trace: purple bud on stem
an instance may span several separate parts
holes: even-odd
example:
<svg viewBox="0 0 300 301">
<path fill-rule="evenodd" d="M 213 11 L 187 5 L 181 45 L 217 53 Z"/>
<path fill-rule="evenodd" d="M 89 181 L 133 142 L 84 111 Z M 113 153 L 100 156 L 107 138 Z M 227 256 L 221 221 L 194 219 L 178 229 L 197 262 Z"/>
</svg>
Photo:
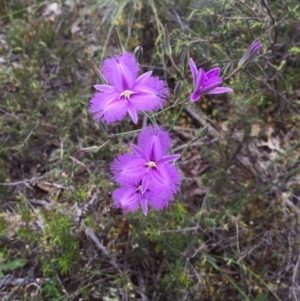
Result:
<svg viewBox="0 0 300 301">
<path fill-rule="evenodd" d="M 247 50 L 243 56 L 240 60 L 238 64 L 238 68 L 240 68 L 253 61 L 260 50 L 262 46 L 263 45 L 259 42 L 254 41 Z"/>
</svg>

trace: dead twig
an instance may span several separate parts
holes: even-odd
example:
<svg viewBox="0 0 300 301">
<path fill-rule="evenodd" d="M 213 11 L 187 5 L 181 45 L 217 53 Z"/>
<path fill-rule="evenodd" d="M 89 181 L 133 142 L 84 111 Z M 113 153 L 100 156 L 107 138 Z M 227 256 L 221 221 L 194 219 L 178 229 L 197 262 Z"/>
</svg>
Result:
<svg viewBox="0 0 300 301">
<path fill-rule="evenodd" d="M 111 256 L 108 251 L 105 247 L 100 241 L 97 237 L 94 232 L 91 228 L 86 228 L 86 230 L 85 231 L 88 236 L 89 237 L 91 238 L 99 250 L 105 255 L 111 259 L 109 260 L 111 264 L 118 272 L 122 273 L 122 272 L 121 268 L 117 265 L 115 258 Z"/>
</svg>

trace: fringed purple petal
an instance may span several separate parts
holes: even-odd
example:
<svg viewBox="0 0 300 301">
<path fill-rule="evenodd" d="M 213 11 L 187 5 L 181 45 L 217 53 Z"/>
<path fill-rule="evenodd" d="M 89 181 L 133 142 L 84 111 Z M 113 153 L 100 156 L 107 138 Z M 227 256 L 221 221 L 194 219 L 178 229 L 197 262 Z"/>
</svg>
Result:
<svg viewBox="0 0 300 301">
<path fill-rule="evenodd" d="M 139 156 L 144 159 L 145 159 L 145 161 L 147 160 L 146 155 L 144 153 L 137 145 L 131 144 L 131 147 L 135 154 Z"/>
<path fill-rule="evenodd" d="M 163 189 L 158 192 L 154 192 L 150 190 L 148 190 L 143 194 L 137 186 L 124 186 L 126 187 L 121 187 L 115 190 L 112 196 L 114 201 L 114 208 L 121 208 L 125 213 L 129 211 L 136 211 L 141 204 L 144 215 L 148 215 L 149 206 L 150 206 L 157 210 L 161 210 L 168 206 L 169 202 L 173 200 L 174 196 L 168 189 Z"/>
<path fill-rule="evenodd" d="M 111 58 L 103 60 L 102 68 L 103 74 L 107 81 L 113 86 L 115 86 L 121 93 L 125 90 L 131 90 L 132 87 L 139 71 L 139 67 L 133 54 L 126 52 L 121 56 L 115 56 Z"/>
<path fill-rule="evenodd" d="M 161 210 L 168 206 L 170 201 L 174 198 L 174 194 L 170 193 L 170 191 L 166 189 L 161 189 L 159 193 L 155 192 L 149 191 L 145 193 L 145 197 L 147 198 L 149 206 L 150 206 L 157 210 Z"/>
<path fill-rule="evenodd" d="M 114 200 L 114 207 L 123 209 L 124 212 L 131 211 L 135 211 L 138 209 L 140 202 L 140 196 L 137 190 L 136 186 L 125 186 L 127 187 L 122 187 L 115 190 L 112 196 Z"/>
<path fill-rule="evenodd" d="M 103 112 L 104 117 L 103 118 L 107 123 L 111 123 L 116 121 L 121 120 L 125 117 L 127 110 L 127 104 L 125 103 L 114 102 L 110 102 L 107 106 L 104 107 Z"/>
<path fill-rule="evenodd" d="M 173 154 L 171 155 L 167 155 L 163 157 L 159 160 L 159 163 L 165 162 L 168 163 L 175 161 L 181 156 L 177 154 Z"/>
<path fill-rule="evenodd" d="M 161 156 L 165 155 L 168 150 L 171 146 L 171 139 L 167 131 L 166 131 L 162 128 L 157 126 L 155 127 L 150 126 L 141 131 L 138 138 L 138 144 L 142 151 L 146 154 L 147 158 L 147 160 L 159 159 Z M 151 158 L 151 155 L 153 151 L 153 148 L 156 149 L 155 154 L 155 158 Z M 156 142 L 157 146 L 153 146 Z"/>
<path fill-rule="evenodd" d="M 98 121 L 103 118 L 107 123 L 115 122 L 114 121 L 123 119 L 126 114 L 127 108 L 126 109 L 126 104 L 122 103 L 119 103 L 118 98 L 118 94 L 114 92 L 112 93 L 96 93 L 92 99 L 90 100 L 89 109 L 89 113 L 92 114 L 95 120 Z"/>
<path fill-rule="evenodd" d="M 162 80 L 161 81 L 158 77 L 148 76 L 144 78 L 142 82 L 141 83 L 138 79 L 135 83 L 133 87 L 134 92 L 139 93 L 149 94 L 153 94 L 162 99 L 164 99 L 168 96 L 169 92 L 169 90 L 166 86 L 166 82 Z"/>
<path fill-rule="evenodd" d="M 138 78 L 133 87 L 134 94 L 130 98 L 130 102 L 135 106 L 137 110 L 153 111 L 163 107 L 166 98 L 169 92 L 168 88 L 166 87 L 166 83 L 158 78 L 150 76 L 152 72 L 148 72 Z"/>
<path fill-rule="evenodd" d="M 126 155 L 121 155 L 116 159 L 112 162 L 111 169 L 113 174 L 116 181 L 123 185 L 137 185 L 147 173 L 147 168 L 145 168 L 146 161 L 138 156 L 130 154 L 124 154 Z"/>
<path fill-rule="evenodd" d="M 164 163 L 161 164 L 159 164 L 158 168 L 150 171 L 150 175 L 153 180 L 149 182 L 149 188 L 150 190 L 159 192 L 163 189 L 169 193 L 176 193 L 181 180 L 179 172 L 176 167 L 170 164 Z"/>
<path fill-rule="evenodd" d="M 118 94 L 116 93 L 96 93 L 90 101 L 90 105 L 89 110 L 91 114 L 98 113 L 96 112 L 104 110 L 105 107 L 112 102 L 117 102 L 118 100 Z"/>
<path fill-rule="evenodd" d="M 150 72 L 147 72 L 138 77 L 134 84 L 134 85 L 133 89 L 139 86 L 144 84 L 151 76 L 152 75 L 152 71 L 148 71 Z"/>
<path fill-rule="evenodd" d="M 130 101 L 130 102 L 137 110 L 142 111 L 157 111 L 157 110 L 162 108 L 165 103 L 165 99 L 161 98 L 154 94 L 147 94 L 141 93 L 139 94 L 135 94 L 131 96 Z"/>
<path fill-rule="evenodd" d="M 153 180 L 153 182 L 151 182 L 151 189 L 160 188 L 160 186 L 162 186 L 169 187 L 171 183 L 168 173 L 165 173 L 164 170 L 158 170 L 154 169 L 156 170 L 151 170 L 151 177 Z"/>
<path fill-rule="evenodd" d="M 100 84 L 102 85 L 94 85 L 94 88 L 99 91 L 107 93 L 114 92 L 115 88 L 112 86 L 108 85 L 104 85 Z"/>
<path fill-rule="evenodd" d="M 157 135 L 153 135 L 149 137 L 146 154 L 150 161 L 158 162 L 163 155 L 162 146 L 159 138 Z"/>
<path fill-rule="evenodd" d="M 171 184 L 170 188 L 172 192 L 173 193 L 177 193 L 179 189 L 179 186 L 181 182 L 181 177 L 178 168 L 176 166 L 169 164 L 167 165 L 165 165 L 170 178 L 172 179 L 172 186 Z"/>
</svg>

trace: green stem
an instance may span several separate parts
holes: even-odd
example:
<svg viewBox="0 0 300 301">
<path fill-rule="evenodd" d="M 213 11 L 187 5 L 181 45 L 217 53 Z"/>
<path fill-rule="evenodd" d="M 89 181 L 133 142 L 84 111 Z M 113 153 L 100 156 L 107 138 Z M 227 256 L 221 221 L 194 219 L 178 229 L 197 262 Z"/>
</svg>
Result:
<svg viewBox="0 0 300 301">
<path fill-rule="evenodd" d="M 206 257 L 207 262 L 216 270 L 220 272 L 232 285 L 239 293 L 243 296 L 244 300 L 248 301 L 252 301 L 251 300 L 242 289 L 242 288 L 238 286 L 236 282 L 229 276 L 213 261 Z"/>
<path fill-rule="evenodd" d="M 152 124 L 152 125 L 156 126 L 154 125 L 157 125 L 157 121 L 156 121 L 155 117 L 149 115 L 144 111 L 143 110 L 144 115 L 146 115 Z"/>
<path fill-rule="evenodd" d="M 183 77 L 179 69 L 176 65 L 172 57 L 172 55 L 170 55 L 169 58 L 173 66 L 179 73 L 181 77 Z"/>
<path fill-rule="evenodd" d="M 139 130 L 134 130 L 120 133 L 114 134 L 116 133 L 112 133 L 109 135 L 111 139 L 112 138 L 119 136 L 122 136 L 128 134 L 140 132 L 142 129 L 137 129 Z"/>
<path fill-rule="evenodd" d="M 162 113 L 163 112 L 164 112 L 174 107 L 172 106 L 174 105 L 171 105 L 158 112 L 151 115 L 152 118 Z"/>
<path fill-rule="evenodd" d="M 228 79 L 240 70 L 240 68 L 238 67 L 232 71 L 226 78 L 223 79 L 226 80 Z"/>
<path fill-rule="evenodd" d="M 179 118 L 184 108 L 184 107 L 183 103 L 180 108 L 178 113 L 170 126 L 168 131 L 171 131 L 172 130 L 174 125 L 175 125 Z"/>
<path fill-rule="evenodd" d="M 180 157 L 182 157 L 185 152 L 189 147 L 189 146 L 196 140 L 192 139 L 190 141 L 185 147 L 180 154 Z"/>
<path fill-rule="evenodd" d="M 151 117 L 154 117 L 170 109 L 174 108 L 178 105 L 180 104 L 182 105 L 186 103 L 189 99 L 189 97 L 187 98 L 181 102 L 178 102 L 177 100 L 171 105 L 158 112 L 151 115 Z"/>
</svg>

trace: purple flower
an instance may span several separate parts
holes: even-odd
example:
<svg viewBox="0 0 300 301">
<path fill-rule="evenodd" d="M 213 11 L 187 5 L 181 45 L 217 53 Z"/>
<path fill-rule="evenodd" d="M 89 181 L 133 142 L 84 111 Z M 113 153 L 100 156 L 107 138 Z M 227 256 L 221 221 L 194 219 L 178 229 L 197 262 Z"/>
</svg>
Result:
<svg viewBox="0 0 300 301">
<path fill-rule="evenodd" d="M 128 112 L 133 122 L 137 124 L 138 118 L 137 112 L 142 110 L 145 111 L 154 111 L 162 107 L 168 94 L 168 90 L 166 87 L 165 82 L 156 77 L 152 77 L 152 72 L 147 72 L 138 77 L 138 73 L 140 69 L 136 60 L 133 54 L 126 52 L 120 56 L 114 56 L 113 58 L 105 59 L 102 65 L 103 76 L 107 80 L 108 84 L 102 84 L 94 86 L 99 92 L 94 95 L 90 102 L 89 112 L 93 115 L 96 121 L 103 120 L 109 123 L 123 119 Z"/>
<path fill-rule="evenodd" d="M 166 155 L 167 150 L 171 147 L 171 140 L 167 132 L 158 127 L 146 127 L 140 134 L 138 140 L 138 146 L 133 144 L 130 146 L 135 154 L 127 154 L 119 156 L 112 164 L 112 171 L 116 181 L 123 185 L 138 185 L 141 181 L 141 192 L 145 193 L 147 189 L 155 190 L 168 189 L 172 193 L 177 191 L 180 178 L 177 168 L 169 163 L 174 161 L 179 158 L 180 155 Z"/>
<path fill-rule="evenodd" d="M 192 94 L 191 95 L 191 99 L 192 101 L 196 101 L 204 94 L 219 94 L 233 91 L 231 88 L 227 87 L 218 87 L 222 84 L 222 80 L 219 75 L 220 75 L 220 68 L 216 68 L 212 69 L 206 73 L 201 67 L 198 71 L 192 57 L 190 60 L 190 67 L 192 74 L 193 78 L 194 90 Z"/>
<path fill-rule="evenodd" d="M 141 205 L 144 215 L 148 215 L 148 205 L 155 209 L 160 210 L 167 206 L 169 202 L 173 195 L 164 194 L 166 193 L 163 190 L 159 193 L 148 190 L 144 193 L 141 192 L 141 186 L 135 186 L 127 186 L 121 187 L 115 190 L 113 194 L 114 203 L 114 207 L 122 209 L 125 213 L 129 211 L 136 211 L 139 207 Z"/>
<path fill-rule="evenodd" d="M 260 50 L 262 46 L 263 45 L 259 42 L 254 41 L 249 47 L 243 56 L 240 60 L 238 64 L 238 68 L 240 68 L 253 61 Z"/>
<path fill-rule="evenodd" d="M 135 211 L 141 203 L 144 214 L 146 214 L 146 203 L 157 209 L 161 209 L 167 205 L 177 191 L 180 181 L 180 177 L 178 169 L 171 163 L 178 159 L 180 155 L 168 155 L 166 154 L 171 145 L 171 140 L 169 134 L 157 125 L 156 127 L 148 127 L 143 130 L 138 137 L 138 145 L 131 144 L 131 147 L 134 153 L 130 154 L 120 155 L 112 164 L 112 172 L 116 181 L 123 186 L 115 191 L 114 198 L 117 204 L 126 210 Z"/>
</svg>

